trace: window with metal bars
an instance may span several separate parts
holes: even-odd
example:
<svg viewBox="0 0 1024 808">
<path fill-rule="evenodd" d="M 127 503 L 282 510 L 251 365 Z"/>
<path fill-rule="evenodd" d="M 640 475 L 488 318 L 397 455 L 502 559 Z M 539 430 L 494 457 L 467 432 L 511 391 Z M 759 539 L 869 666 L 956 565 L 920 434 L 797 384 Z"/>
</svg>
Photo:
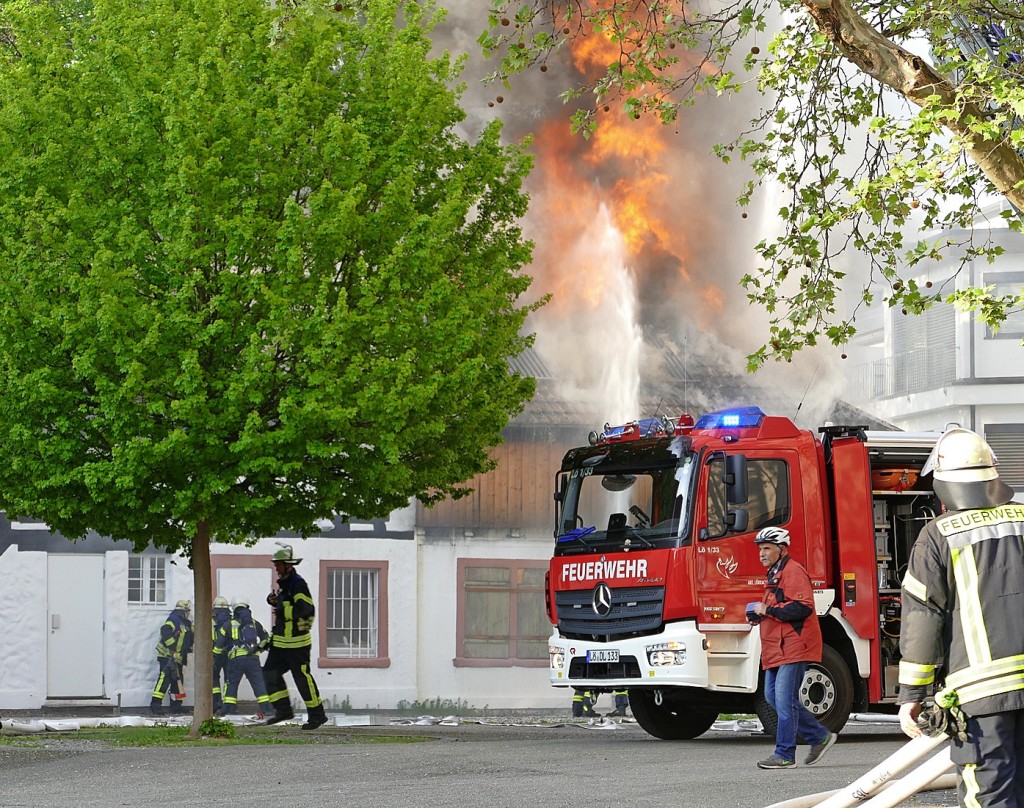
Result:
<svg viewBox="0 0 1024 808">
<path fill-rule="evenodd" d="M 166 603 L 166 557 L 160 556 L 144 555 L 146 556 L 130 555 L 128 559 L 128 603 L 161 604 Z"/>
<path fill-rule="evenodd" d="M 328 657 L 344 659 L 374 659 L 380 655 L 379 629 L 380 621 L 380 569 L 376 567 L 370 568 L 348 567 L 331 567 L 326 570 L 327 591 L 326 602 L 326 652 Z"/>
</svg>

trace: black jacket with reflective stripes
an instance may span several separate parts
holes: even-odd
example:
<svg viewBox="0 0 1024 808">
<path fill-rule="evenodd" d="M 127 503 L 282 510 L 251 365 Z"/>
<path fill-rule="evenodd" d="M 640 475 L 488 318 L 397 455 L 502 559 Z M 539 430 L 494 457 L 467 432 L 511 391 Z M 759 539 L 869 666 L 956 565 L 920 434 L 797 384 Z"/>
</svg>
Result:
<svg viewBox="0 0 1024 808">
<path fill-rule="evenodd" d="M 920 534 L 912 550 L 903 584 L 899 702 L 921 702 L 937 682 L 943 686 L 936 698 L 961 704 L 969 715 L 983 715 L 1024 708 L 1024 505 L 1012 502 L 998 507 L 948 513 L 930 522 Z M 944 678 L 936 679 L 936 670 L 944 668 Z"/>
</svg>

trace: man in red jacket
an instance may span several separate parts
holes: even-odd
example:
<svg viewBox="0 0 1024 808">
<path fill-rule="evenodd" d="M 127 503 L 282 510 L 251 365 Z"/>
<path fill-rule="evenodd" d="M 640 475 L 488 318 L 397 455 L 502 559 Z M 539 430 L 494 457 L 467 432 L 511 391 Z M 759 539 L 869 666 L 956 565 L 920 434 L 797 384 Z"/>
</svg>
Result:
<svg viewBox="0 0 1024 808">
<path fill-rule="evenodd" d="M 824 727 L 799 699 L 799 690 L 809 662 L 820 662 L 822 657 L 822 641 L 820 627 L 814 605 L 813 590 L 808 573 L 789 553 L 790 535 L 783 527 L 769 527 L 761 530 L 755 537 L 761 563 L 767 568 L 765 592 L 761 602 L 748 606 L 748 621 L 760 625 L 761 662 L 765 672 L 765 696 L 778 715 L 775 752 L 756 764 L 761 769 L 778 769 L 794 767 L 798 734 L 812 746 L 803 764 L 815 765 L 839 737 Z"/>
</svg>

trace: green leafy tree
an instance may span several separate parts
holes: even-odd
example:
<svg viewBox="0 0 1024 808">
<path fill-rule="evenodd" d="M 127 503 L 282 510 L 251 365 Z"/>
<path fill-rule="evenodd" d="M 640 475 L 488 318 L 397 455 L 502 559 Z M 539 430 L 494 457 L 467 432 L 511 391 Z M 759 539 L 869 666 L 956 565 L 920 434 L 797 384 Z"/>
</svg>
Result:
<svg viewBox="0 0 1024 808">
<path fill-rule="evenodd" d="M 564 99 L 580 105 L 573 118 L 575 128 L 589 134 L 602 107 L 619 96 L 632 116 L 655 115 L 670 123 L 700 94 L 731 94 L 751 83 L 762 95 L 749 129 L 715 149 L 726 162 L 737 154 L 751 164 L 756 179 L 740 190 L 739 203 L 746 206 L 757 187 L 771 181 L 783 189 L 780 232 L 757 245 L 762 266 L 742 279 L 749 298 L 772 314 L 768 342 L 748 359 L 753 369 L 769 358 L 784 359 L 822 337 L 840 346 L 855 332 L 854 321 L 836 308 L 845 270 L 836 257 L 856 253 L 870 272 L 860 297 L 869 304 L 880 283 L 890 304 L 917 313 L 944 295 L 997 329 L 1009 312 L 1024 307 L 1024 294 L 996 296 L 988 289 L 947 290 L 920 287 L 913 279 L 929 262 L 953 256 L 963 265 L 999 255 L 1001 248 L 974 226 L 984 200 L 1000 194 L 1010 203 L 1002 213 L 1012 230 L 1020 232 L 1024 190 L 1024 9 L 1017 0 L 754 0 L 491 0 L 489 26 L 479 39 L 486 54 L 501 56 L 492 80 L 508 81 L 513 74 L 544 64 L 552 52 L 585 36 L 604 36 L 617 46 L 606 72 L 565 90 Z M 928 241 L 905 234 L 934 229 L 967 235 Z"/>
<path fill-rule="evenodd" d="M 421 4 L 384 0 L 329 5 L 232 0 L 11 0 L 0 7 L 0 506 L 10 512 L 36 516 L 71 538 L 90 531 L 187 554 L 194 572 L 197 626 L 210 625 L 210 541 L 244 543 L 285 529 L 311 535 L 317 520 L 335 514 L 377 518 L 417 497 L 426 504 L 465 492 L 461 483 L 492 466 L 487 450 L 533 392 L 533 380 L 510 373 L 508 361 L 531 342 L 521 331 L 530 307 L 519 302 L 530 282 L 520 271 L 532 253 L 517 224 L 528 203 L 520 185 L 530 166 L 523 150 L 500 143 L 498 125 L 488 126 L 473 143 L 459 136 L 458 61 L 429 55 L 436 11 Z M 195 729 L 211 713 L 210 631 L 197 630 Z"/>
</svg>

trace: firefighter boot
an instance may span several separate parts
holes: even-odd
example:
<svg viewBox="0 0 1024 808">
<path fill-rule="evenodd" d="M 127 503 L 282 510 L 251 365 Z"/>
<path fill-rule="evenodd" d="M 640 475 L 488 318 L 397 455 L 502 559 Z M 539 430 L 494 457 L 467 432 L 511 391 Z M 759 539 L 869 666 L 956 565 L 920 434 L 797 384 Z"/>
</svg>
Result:
<svg viewBox="0 0 1024 808">
<path fill-rule="evenodd" d="M 154 698 L 152 698 L 150 705 L 150 713 L 154 715 L 161 716 L 165 714 L 162 704 L 162 700 Z"/>
<path fill-rule="evenodd" d="M 322 704 L 317 707 L 309 710 L 306 723 L 302 725 L 302 730 L 312 730 L 317 728 L 324 724 L 328 721 L 323 705 Z"/>
<path fill-rule="evenodd" d="M 290 707 L 286 705 L 284 710 L 278 710 L 275 707 L 275 714 L 265 721 L 266 725 L 272 725 L 294 719 L 294 714 Z"/>
</svg>

